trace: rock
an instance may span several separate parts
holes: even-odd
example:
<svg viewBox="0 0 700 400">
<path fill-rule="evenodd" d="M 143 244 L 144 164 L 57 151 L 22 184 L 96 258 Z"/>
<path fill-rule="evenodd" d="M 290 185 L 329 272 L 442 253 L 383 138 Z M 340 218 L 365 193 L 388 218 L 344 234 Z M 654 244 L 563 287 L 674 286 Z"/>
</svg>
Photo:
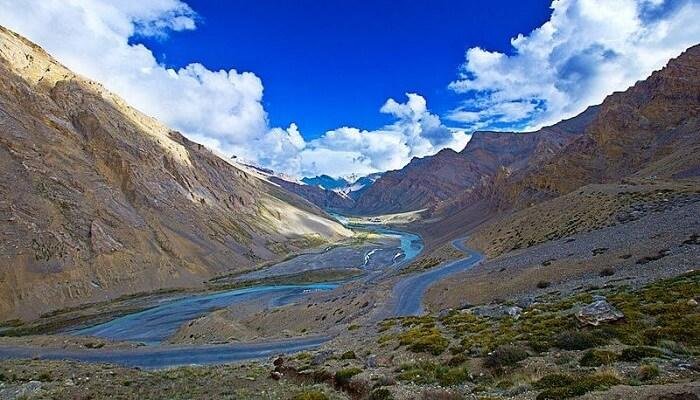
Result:
<svg viewBox="0 0 700 400">
<path fill-rule="evenodd" d="M 522 309 L 528 308 L 529 307 L 535 303 L 535 299 L 531 297 L 526 297 L 524 298 L 518 299 L 516 302 L 516 306 L 520 307 Z"/>
<path fill-rule="evenodd" d="M 368 368 L 377 368 L 378 364 L 377 363 L 377 356 L 373 354 L 368 356 L 365 362 L 365 367 Z"/>
<path fill-rule="evenodd" d="M 465 302 L 461 304 L 458 309 L 461 310 L 465 310 L 470 309 L 475 306 L 474 305 L 468 302 Z"/>
<path fill-rule="evenodd" d="M 273 361 L 273 365 L 276 367 L 282 366 L 284 363 L 284 358 L 282 357 L 276 357 Z"/>
<path fill-rule="evenodd" d="M 504 314 L 510 316 L 515 319 L 518 320 L 522 312 L 522 308 L 521 308 L 517 306 L 513 306 L 511 307 L 506 307 L 504 310 Z"/>
<path fill-rule="evenodd" d="M 689 299 L 687 303 L 689 306 L 693 306 L 694 307 L 698 305 L 698 302 L 694 299 Z"/>
<path fill-rule="evenodd" d="M 613 322 L 618 320 L 624 318 L 624 314 L 612 305 L 605 299 L 600 299 L 581 308 L 576 314 L 577 319 L 583 323 L 594 326 L 598 326 L 599 324 Z"/>
<path fill-rule="evenodd" d="M 312 365 L 320 365 L 324 363 L 332 356 L 334 352 L 331 350 L 324 350 L 315 354 L 311 362 Z"/>
<path fill-rule="evenodd" d="M 272 371 L 270 374 L 270 378 L 272 378 L 274 380 L 280 380 L 283 376 L 283 374 L 277 371 Z"/>
<path fill-rule="evenodd" d="M 438 314 L 438 319 L 442 319 L 447 317 L 453 310 L 452 308 L 442 309 Z"/>
</svg>

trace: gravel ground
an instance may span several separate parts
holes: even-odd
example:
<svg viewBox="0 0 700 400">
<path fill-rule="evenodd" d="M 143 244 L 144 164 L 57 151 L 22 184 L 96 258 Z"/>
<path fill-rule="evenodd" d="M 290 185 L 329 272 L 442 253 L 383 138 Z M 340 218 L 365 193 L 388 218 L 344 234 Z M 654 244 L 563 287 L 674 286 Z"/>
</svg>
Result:
<svg viewBox="0 0 700 400">
<path fill-rule="evenodd" d="M 700 194 L 690 197 L 678 199 L 653 208 L 641 207 L 630 214 L 615 216 L 615 225 L 514 251 L 482 264 L 471 271 L 457 275 L 434 286 L 428 293 L 427 301 L 431 309 L 436 310 L 449 307 L 458 307 L 466 303 L 476 304 L 497 300 L 531 296 L 552 292 L 566 294 L 583 287 L 624 284 L 637 287 L 651 281 L 674 276 L 700 267 Z"/>
</svg>

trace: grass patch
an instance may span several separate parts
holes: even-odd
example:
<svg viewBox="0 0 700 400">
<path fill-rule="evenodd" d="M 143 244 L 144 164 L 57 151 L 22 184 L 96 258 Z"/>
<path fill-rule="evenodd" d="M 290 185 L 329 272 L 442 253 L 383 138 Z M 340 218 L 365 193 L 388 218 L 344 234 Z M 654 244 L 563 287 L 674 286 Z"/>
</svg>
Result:
<svg viewBox="0 0 700 400">
<path fill-rule="evenodd" d="M 438 384 L 442 386 L 452 386 L 460 384 L 470 379 L 468 369 L 463 366 L 452 367 L 441 365 L 426 361 L 403 365 L 396 371 L 399 372 L 398 379 L 403 381 L 407 381 L 418 384 Z"/>
<path fill-rule="evenodd" d="M 388 389 L 384 388 L 378 388 L 373 390 L 370 394 L 368 399 L 371 400 L 393 400 L 394 398 L 390 391 Z"/>
<path fill-rule="evenodd" d="M 646 358 L 657 358 L 662 356 L 663 354 L 661 351 L 655 348 L 644 346 L 637 346 L 624 349 L 619 357 L 620 361 L 633 362 L 641 361 Z"/>
<path fill-rule="evenodd" d="M 644 382 L 653 380 L 660 375 L 660 371 L 659 367 L 655 364 L 644 364 L 640 366 L 636 372 L 636 376 L 639 380 Z"/>
<path fill-rule="evenodd" d="M 579 365 L 587 367 L 596 367 L 604 365 L 609 365 L 614 363 L 618 359 L 618 355 L 612 351 L 602 350 L 593 349 L 588 351 L 583 355 L 579 361 Z"/>
<path fill-rule="evenodd" d="M 484 360 L 484 366 L 493 369 L 500 369 L 504 367 L 514 366 L 519 362 L 529 357 L 528 352 L 522 347 L 506 345 L 508 346 L 501 346 L 492 352 L 488 354 Z"/>
<path fill-rule="evenodd" d="M 557 335 L 555 342 L 556 347 L 566 350 L 583 350 L 599 346 L 605 343 L 605 339 L 594 333 L 586 331 L 567 331 Z"/>
<path fill-rule="evenodd" d="M 406 346 L 411 352 L 422 352 L 431 354 L 436 356 L 442 354 L 447 348 L 450 342 L 444 337 L 443 337 L 439 329 L 435 327 L 430 327 L 420 326 L 412 328 L 405 332 L 399 335 L 399 344 Z"/>
<path fill-rule="evenodd" d="M 354 376 L 360 374 L 362 371 L 362 369 L 354 367 L 346 368 L 336 371 L 335 375 L 335 379 L 338 384 L 342 386 L 343 385 L 347 385 Z"/>
<path fill-rule="evenodd" d="M 589 392 L 597 390 L 604 390 L 612 386 L 619 384 L 620 380 L 615 375 L 608 373 L 602 372 L 588 375 L 573 376 L 566 374 L 554 374 L 545 376 L 535 383 L 535 388 L 544 389 L 537 397 L 537 400 L 553 400 L 564 399 L 583 395 Z"/>
<path fill-rule="evenodd" d="M 291 399 L 294 400 L 328 400 L 327 395 L 320 391 L 316 390 L 305 390 L 294 395 Z"/>
</svg>

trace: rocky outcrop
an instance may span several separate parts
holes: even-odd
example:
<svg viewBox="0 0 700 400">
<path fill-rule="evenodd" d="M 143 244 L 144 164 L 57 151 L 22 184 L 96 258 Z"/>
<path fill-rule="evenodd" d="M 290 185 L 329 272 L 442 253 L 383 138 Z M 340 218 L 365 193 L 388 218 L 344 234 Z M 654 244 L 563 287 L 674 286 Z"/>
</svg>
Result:
<svg viewBox="0 0 700 400">
<path fill-rule="evenodd" d="M 624 314 L 611 304 L 604 298 L 599 298 L 593 302 L 582 307 L 576 314 L 577 319 L 584 324 L 593 326 L 597 326 L 603 323 L 608 323 L 617 321 L 624 318 Z"/>
<path fill-rule="evenodd" d="M 239 271 L 322 239 L 334 240 L 350 233 L 332 220 L 318 207 L 250 173 L 134 109 L 96 83 L 71 73 L 36 45 L 0 27 L 0 320 L 35 317 L 42 312 L 133 293 L 177 286 L 197 286 L 214 275 Z"/>
<path fill-rule="evenodd" d="M 609 95 L 600 106 L 598 114 L 586 127 L 585 134 L 570 143 L 554 156 L 527 168 L 514 175 L 507 186 L 498 194 L 507 202 L 517 204 L 519 199 L 536 198 L 538 194 L 553 197 L 570 192 L 586 184 L 616 182 L 624 178 L 666 179 L 700 177 L 700 70 L 700 46 L 693 46 L 677 58 L 670 61 L 667 66 L 625 91 Z"/>
</svg>

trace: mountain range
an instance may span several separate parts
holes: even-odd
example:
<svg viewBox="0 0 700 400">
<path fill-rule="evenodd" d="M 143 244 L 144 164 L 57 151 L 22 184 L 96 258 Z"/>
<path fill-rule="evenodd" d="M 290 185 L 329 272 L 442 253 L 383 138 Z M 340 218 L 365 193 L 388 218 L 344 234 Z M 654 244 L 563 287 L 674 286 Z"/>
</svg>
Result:
<svg viewBox="0 0 700 400">
<path fill-rule="evenodd" d="M 321 241 L 335 241 L 351 234 L 328 217 L 324 209 L 359 215 L 374 215 L 419 211 L 424 217 L 417 229 L 426 234 L 426 242 L 438 243 L 468 230 L 488 218 L 569 193 L 586 184 L 614 182 L 627 178 L 691 178 L 699 176 L 700 47 L 695 46 L 628 90 L 614 94 L 575 117 L 533 132 L 476 132 L 462 152 L 445 149 L 432 156 L 415 158 L 402 169 L 360 178 L 354 182 L 323 176 L 296 181 L 226 159 L 132 108 L 98 84 L 73 74 L 34 44 L 3 28 L 0 55 L 1 157 L 2 169 L 0 213 L 3 217 L 0 310 L 4 315 L 29 316 L 56 308 L 153 289 L 195 285 L 212 276 L 243 270 Z"/>
</svg>

